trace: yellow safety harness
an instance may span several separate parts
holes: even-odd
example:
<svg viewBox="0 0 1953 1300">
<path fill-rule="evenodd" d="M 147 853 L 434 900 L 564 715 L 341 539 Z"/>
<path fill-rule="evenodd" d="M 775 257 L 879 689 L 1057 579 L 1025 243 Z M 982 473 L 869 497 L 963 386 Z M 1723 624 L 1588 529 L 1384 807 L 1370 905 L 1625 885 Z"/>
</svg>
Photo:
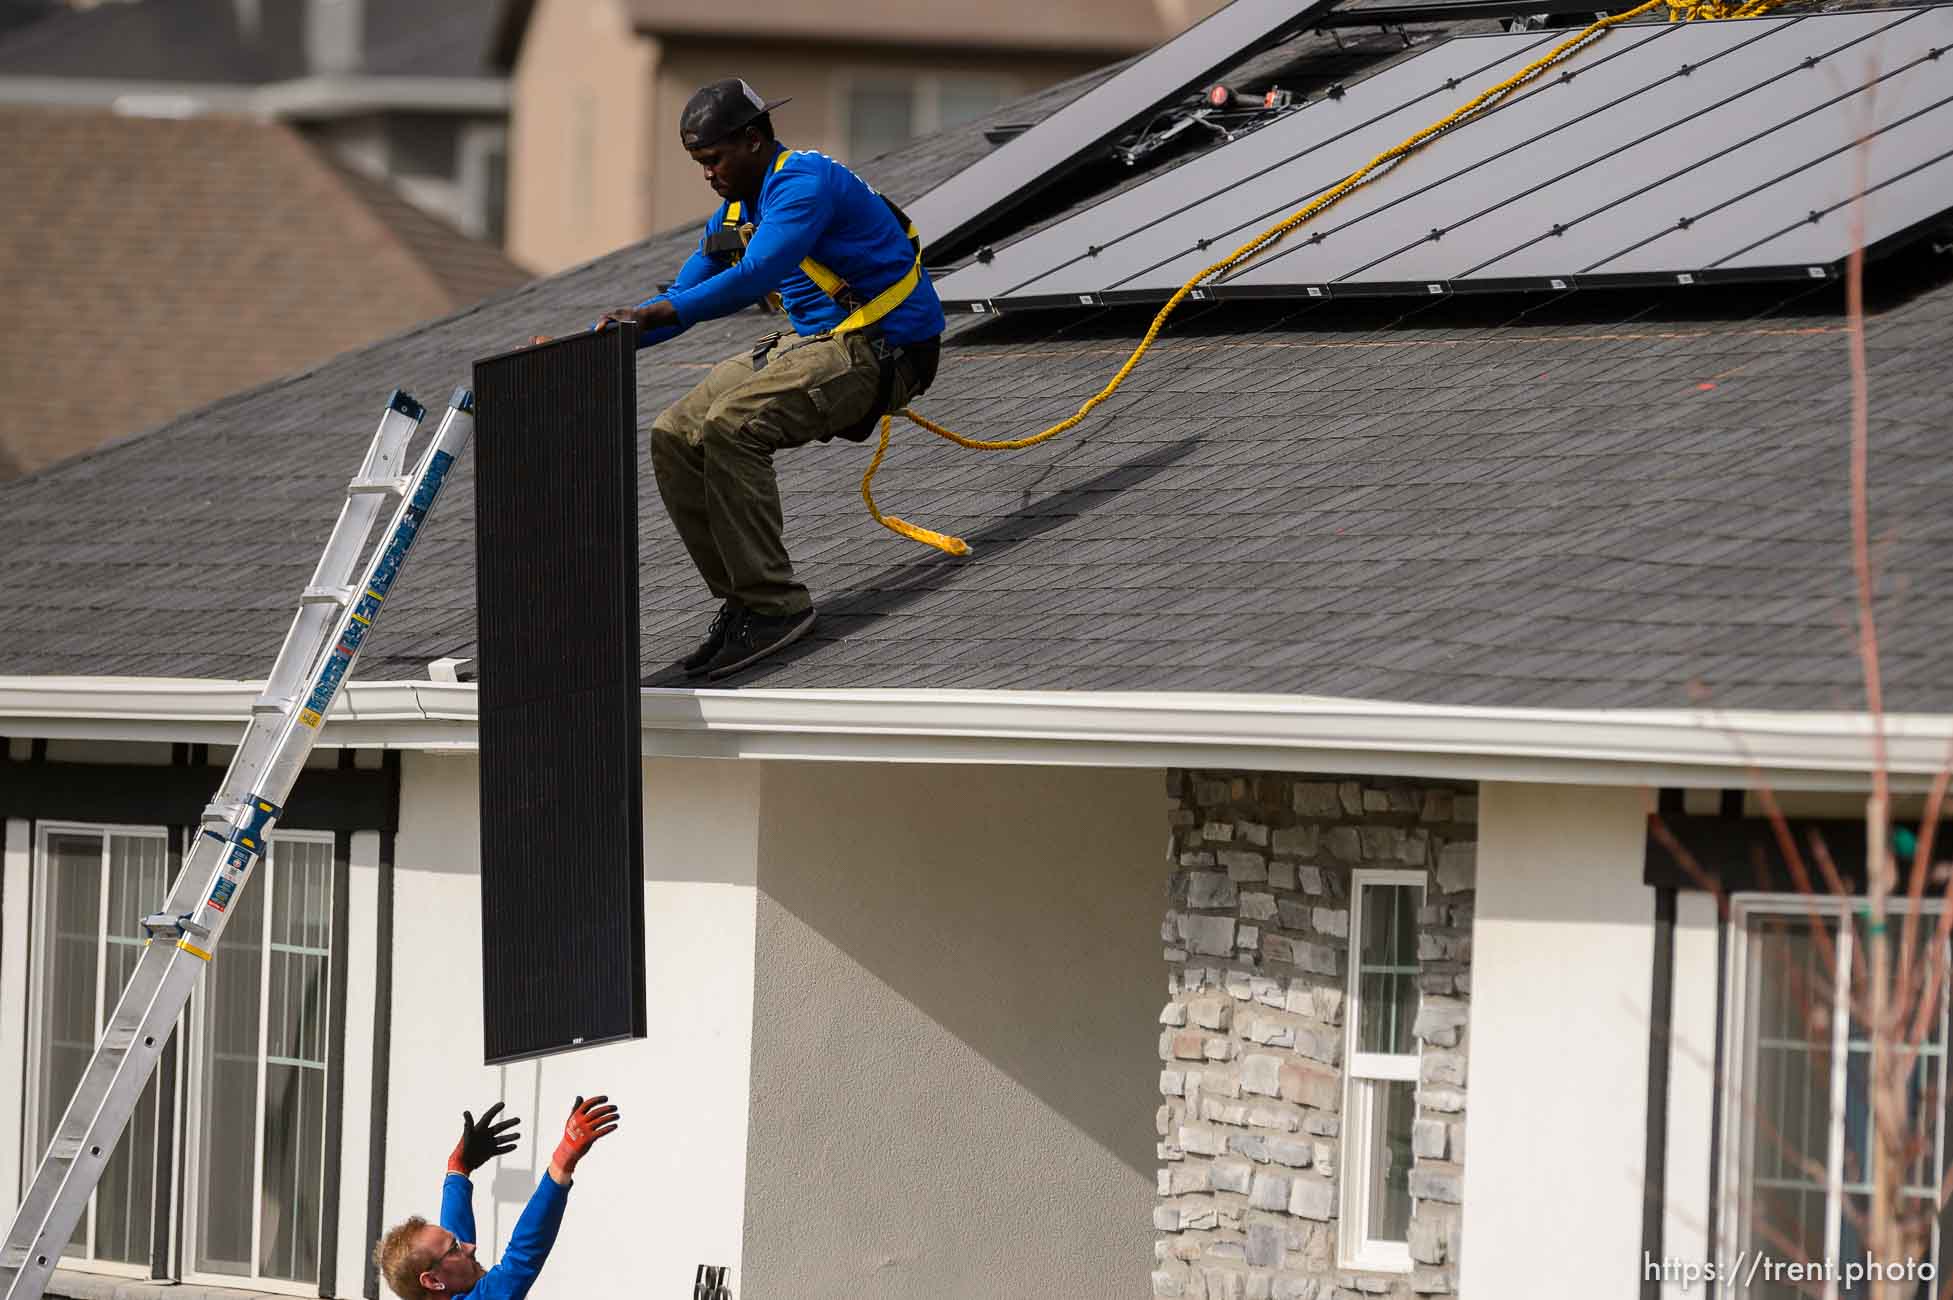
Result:
<svg viewBox="0 0 1953 1300">
<path fill-rule="evenodd" d="M 840 275 L 811 257 L 800 260 L 799 270 L 824 292 L 851 312 L 828 332 L 837 335 L 857 331 L 877 323 L 905 301 L 920 283 L 922 272 L 921 241 L 915 226 L 893 201 L 881 196 L 905 231 L 915 256 L 906 274 L 867 301 L 862 301 Z M 718 241 L 709 241 L 708 250 L 719 252 L 737 263 L 754 227 L 741 221 L 743 206 L 740 200 L 732 200 L 727 207 Z M 777 174 L 795 151 L 782 149 L 771 170 Z"/>
<path fill-rule="evenodd" d="M 882 417 L 879 446 L 863 478 L 860 491 L 870 513 L 883 527 L 953 555 L 967 555 L 970 548 L 963 539 L 924 528 L 880 511 L 872 497 L 871 482 L 888 449 L 893 415 L 899 414 L 912 423 L 965 448 L 986 451 L 1016 450 L 1041 443 L 1073 428 L 1120 388 L 1155 342 L 1169 317 L 1199 285 L 1239 264 L 1324 211 L 1372 179 L 1383 168 L 1419 150 L 1432 139 L 1474 117 L 1582 49 L 1611 28 L 1667 4 L 1671 21 L 1711 20 L 1760 16 L 1782 0 L 1648 0 L 1629 10 L 1597 20 L 1509 78 L 1481 92 L 1464 105 L 1372 159 L 1309 204 L 1253 238 L 1225 258 L 1201 270 L 1180 287 L 1154 317 L 1143 338 L 1108 383 L 1067 418 L 1032 436 L 1005 440 L 984 440 L 962 436 L 906 408 Z"/>
</svg>

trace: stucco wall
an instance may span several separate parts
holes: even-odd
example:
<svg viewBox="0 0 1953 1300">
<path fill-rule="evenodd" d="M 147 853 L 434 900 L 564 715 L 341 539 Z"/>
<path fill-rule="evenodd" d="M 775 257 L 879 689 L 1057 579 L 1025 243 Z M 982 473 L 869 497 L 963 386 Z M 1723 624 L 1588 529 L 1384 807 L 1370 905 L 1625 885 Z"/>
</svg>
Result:
<svg viewBox="0 0 1953 1300">
<path fill-rule="evenodd" d="M 742 1296 L 969 1297 L 1148 1294 L 1153 1179 L 1160 866 L 1166 820 L 1161 772 L 859 765 L 769 764 L 763 800 L 748 1187 Z"/>
<path fill-rule="evenodd" d="M 476 1212 L 484 1257 L 498 1257 L 557 1139 L 574 1093 L 609 1092 L 622 1106 L 625 1124 L 580 1169 L 562 1232 L 537 1296 L 570 1296 L 613 1288 L 625 1268 L 645 1295 L 688 1294 L 696 1263 L 737 1263 L 744 1193 L 758 768 L 749 764 L 655 761 L 645 763 L 647 951 L 650 989 L 649 1038 L 493 1069 L 481 1065 L 478 767 L 473 755 L 405 754 L 395 878 L 395 957 L 386 1189 L 387 1221 L 436 1211 L 444 1162 L 459 1130 L 459 1113 L 501 1100 L 524 1120 L 522 1147 L 476 1177 Z"/>
<path fill-rule="evenodd" d="M 1593 1300 L 1630 1300 L 1639 1294 L 1654 892 L 1642 883 L 1646 795 L 1633 789 L 1487 783 L 1481 786 L 1471 1034 L 1472 1103 L 1468 1113 L 1461 1296 L 1466 1300 L 1560 1300 L 1574 1291 Z"/>
<path fill-rule="evenodd" d="M 535 6 L 513 74 L 509 153 L 506 252 L 518 263 L 537 272 L 555 271 L 646 237 L 650 187 L 646 133 L 657 43 L 635 36 L 615 0 L 543 0 Z"/>
</svg>

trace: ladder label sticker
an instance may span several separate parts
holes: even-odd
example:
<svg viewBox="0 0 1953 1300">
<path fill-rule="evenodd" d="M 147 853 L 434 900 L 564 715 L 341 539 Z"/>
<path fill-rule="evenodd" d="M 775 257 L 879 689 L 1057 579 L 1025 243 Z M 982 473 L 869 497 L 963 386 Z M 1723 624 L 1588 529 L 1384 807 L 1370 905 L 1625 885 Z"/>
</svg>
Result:
<svg viewBox="0 0 1953 1300">
<path fill-rule="evenodd" d="M 321 721 L 320 714 L 308 708 L 300 711 L 299 719 L 302 724 L 308 727 L 317 728 Z"/>
<path fill-rule="evenodd" d="M 236 882 L 229 878 L 220 878 L 215 884 L 208 901 L 212 908 L 219 911 L 225 911 L 228 903 L 234 895 L 236 888 Z"/>
</svg>

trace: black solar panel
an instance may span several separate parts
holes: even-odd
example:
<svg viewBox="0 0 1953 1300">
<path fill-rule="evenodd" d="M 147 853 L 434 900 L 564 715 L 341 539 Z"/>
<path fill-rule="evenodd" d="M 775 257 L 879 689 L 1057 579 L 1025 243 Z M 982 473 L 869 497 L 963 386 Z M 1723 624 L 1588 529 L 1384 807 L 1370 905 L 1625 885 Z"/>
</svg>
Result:
<svg viewBox="0 0 1953 1300">
<path fill-rule="evenodd" d="M 1238 270 L 1202 290 L 1202 296 L 1331 296 L 1830 275 L 1849 250 L 1847 201 L 1856 190 L 1861 137 L 1867 138 L 1866 242 L 1895 241 L 1953 206 L 1953 58 L 1953 7 L 1628 27 L 1613 32 L 1541 84 L 1423 149 Z M 1012 307 L 1157 300 L 1385 149 L 1536 58 L 1566 33 L 1460 38 L 1379 74 L 1113 200 L 997 251 L 995 259 L 938 279 L 939 292 L 950 304 Z"/>
<path fill-rule="evenodd" d="M 635 330 L 608 329 L 476 363 L 476 503 L 483 964 L 485 1058 L 492 1064 L 646 1033 L 639 685 Z"/>
<path fill-rule="evenodd" d="M 1223 70 L 1303 27 L 1308 17 L 1331 7 L 1335 0 L 1237 0 L 1153 50 L 1099 86 L 907 206 L 931 256 L 954 247 L 965 236 L 1053 184 L 1124 130 L 1159 106 L 1202 86 Z"/>
</svg>

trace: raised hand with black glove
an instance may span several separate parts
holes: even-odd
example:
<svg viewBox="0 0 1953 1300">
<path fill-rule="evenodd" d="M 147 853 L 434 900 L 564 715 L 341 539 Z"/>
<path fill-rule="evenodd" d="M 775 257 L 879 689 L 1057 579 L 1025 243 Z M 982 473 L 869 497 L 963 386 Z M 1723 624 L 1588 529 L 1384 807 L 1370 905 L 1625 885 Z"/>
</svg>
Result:
<svg viewBox="0 0 1953 1300">
<path fill-rule="evenodd" d="M 515 1116 L 497 1123 L 495 1119 L 504 1107 L 499 1101 L 483 1113 L 478 1122 L 470 1112 L 464 1110 L 464 1125 L 462 1134 L 450 1156 L 447 1167 L 448 1172 L 469 1176 L 475 1170 L 495 1157 L 513 1151 L 518 1144 L 519 1134 L 513 1131 L 521 1121 Z"/>
<path fill-rule="evenodd" d="M 567 1187 L 577 1164 L 595 1142 L 616 1129 L 620 1118 L 618 1108 L 608 1103 L 607 1095 L 598 1095 L 588 1099 L 577 1097 L 548 1170 L 550 1178 Z"/>
</svg>

